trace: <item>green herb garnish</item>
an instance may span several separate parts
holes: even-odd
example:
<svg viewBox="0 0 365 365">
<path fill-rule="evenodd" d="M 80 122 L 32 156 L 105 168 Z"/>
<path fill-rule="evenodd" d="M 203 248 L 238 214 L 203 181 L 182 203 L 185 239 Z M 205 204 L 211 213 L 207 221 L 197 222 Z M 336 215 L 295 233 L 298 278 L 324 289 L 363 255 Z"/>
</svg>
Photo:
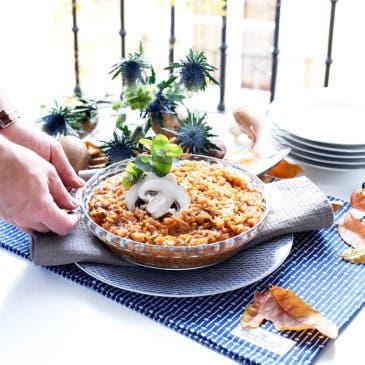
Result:
<svg viewBox="0 0 365 365">
<path fill-rule="evenodd" d="M 183 152 L 182 148 L 178 145 L 169 142 L 168 138 L 165 136 L 160 134 L 151 139 L 140 139 L 138 142 L 150 150 L 151 155 L 141 154 L 135 158 L 134 162 L 129 162 L 123 176 L 122 181 L 124 188 L 129 188 L 144 177 L 144 173 L 151 172 L 160 177 L 167 175 L 171 169 L 173 161 L 173 159 L 181 156 Z"/>
</svg>

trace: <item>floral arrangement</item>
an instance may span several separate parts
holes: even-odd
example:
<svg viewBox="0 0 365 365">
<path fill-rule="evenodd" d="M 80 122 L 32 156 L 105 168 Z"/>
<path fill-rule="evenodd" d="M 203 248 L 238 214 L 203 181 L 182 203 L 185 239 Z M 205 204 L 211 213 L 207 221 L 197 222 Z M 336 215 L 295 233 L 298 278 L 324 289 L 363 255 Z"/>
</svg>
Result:
<svg viewBox="0 0 365 365">
<path fill-rule="evenodd" d="M 114 64 L 110 73 L 113 79 L 121 78 L 121 94 L 119 100 L 106 102 L 111 105 L 115 124 L 114 132 L 110 140 L 100 142 L 99 146 L 93 145 L 91 149 L 99 148 L 101 153 L 97 155 L 97 161 L 105 156 L 107 165 L 129 158 L 135 158 L 140 154 L 148 151 L 150 146 L 145 140 L 152 141 L 153 133 L 162 137 L 159 141 L 172 142 L 180 146 L 181 152 L 208 155 L 219 157 L 224 156 L 225 147 L 215 141 L 215 136 L 206 119 L 206 114 L 189 110 L 184 106 L 184 100 L 199 92 L 204 92 L 209 83 L 219 84 L 212 74 L 217 69 L 208 63 L 204 53 L 192 50 L 182 59 L 165 67 L 169 71 L 168 78 L 158 82 L 154 67 L 144 58 L 142 43 L 137 51 L 129 53 L 127 57 Z M 57 138 L 70 135 L 82 138 L 96 126 L 99 105 L 101 101 L 89 99 L 82 95 L 76 94 L 71 102 L 64 105 L 56 102 L 54 106 L 47 109 L 46 114 L 39 121 L 43 130 L 49 134 Z M 139 111 L 139 122 L 129 123 L 130 114 L 128 110 Z M 143 161 L 139 158 L 136 165 L 140 168 L 146 156 Z M 171 155 L 163 157 L 169 159 Z"/>
<path fill-rule="evenodd" d="M 115 152 L 118 147 L 120 151 L 130 151 L 130 157 L 134 157 L 142 146 L 135 137 L 147 136 L 151 129 L 157 134 L 162 134 L 180 145 L 183 151 L 200 154 L 208 154 L 212 151 L 221 150 L 211 139 L 215 137 L 205 119 L 207 115 L 187 110 L 183 103 L 184 99 L 191 96 L 200 91 L 205 91 L 209 82 L 219 84 L 212 75 L 215 68 L 207 63 L 205 55 L 201 52 L 190 50 L 185 59 L 169 65 L 164 69 L 170 71 L 169 77 L 165 80 L 158 82 L 154 68 L 143 56 L 143 48 L 141 44 L 138 51 L 132 53 L 113 66 L 111 72 L 113 80 L 121 75 L 122 83 L 121 99 L 111 105 L 116 114 L 116 129 L 113 142 L 104 144 L 103 148 L 108 156 L 111 151 L 114 157 L 110 160 L 115 161 L 116 156 L 110 148 L 112 143 Z M 140 117 L 143 123 L 132 132 L 128 125 L 126 119 L 128 109 L 140 111 Z M 135 145 L 135 149 L 130 149 L 131 143 Z M 120 157 L 125 157 L 124 153 Z"/>
</svg>

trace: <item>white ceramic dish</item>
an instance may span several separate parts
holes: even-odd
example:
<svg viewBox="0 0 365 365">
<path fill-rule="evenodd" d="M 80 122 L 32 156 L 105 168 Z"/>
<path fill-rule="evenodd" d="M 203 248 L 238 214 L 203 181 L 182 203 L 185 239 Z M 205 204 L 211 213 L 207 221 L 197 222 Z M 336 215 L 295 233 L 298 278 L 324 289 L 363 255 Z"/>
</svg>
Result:
<svg viewBox="0 0 365 365">
<path fill-rule="evenodd" d="M 306 157 L 320 162 L 324 162 L 340 164 L 351 165 L 361 165 L 365 164 L 365 157 L 357 157 L 355 158 L 351 156 L 345 155 L 333 155 L 318 153 L 314 151 L 310 150 L 303 149 L 295 146 L 284 139 L 277 137 L 273 135 L 272 137 L 277 144 L 278 142 L 278 146 L 285 147 L 291 147 L 291 153 L 294 153 L 300 156 Z"/>
<path fill-rule="evenodd" d="M 309 141 L 293 135 L 285 131 L 279 129 L 272 123 L 272 129 L 275 134 L 285 139 L 290 142 L 298 143 L 307 148 L 312 149 L 323 151 L 330 153 L 339 154 L 346 153 L 344 154 L 358 155 L 365 156 L 365 146 L 358 146 L 334 145 L 322 144 L 311 141 Z"/>
<path fill-rule="evenodd" d="M 365 149 L 365 137 L 364 132 L 365 114 L 365 99 L 360 99 L 356 96 L 337 92 L 333 90 L 324 88 L 313 90 L 309 89 L 296 93 L 292 93 L 290 97 L 282 97 L 275 100 L 270 106 L 268 112 L 268 119 L 272 121 L 278 128 L 304 140 L 336 146 L 351 146 Z"/>
<path fill-rule="evenodd" d="M 326 162 L 322 162 L 311 159 L 307 157 L 300 156 L 293 152 L 289 155 L 299 161 L 304 162 L 309 165 L 326 169 L 338 171 L 344 171 L 360 169 L 365 169 L 365 164 L 359 165 L 338 164 L 334 163 L 333 164 Z"/>
</svg>

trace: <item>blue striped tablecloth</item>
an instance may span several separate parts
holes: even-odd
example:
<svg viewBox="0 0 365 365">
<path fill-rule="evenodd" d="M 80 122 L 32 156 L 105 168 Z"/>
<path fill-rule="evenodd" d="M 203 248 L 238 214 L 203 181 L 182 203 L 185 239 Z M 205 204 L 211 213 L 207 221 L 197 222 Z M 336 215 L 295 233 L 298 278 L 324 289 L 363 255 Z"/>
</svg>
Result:
<svg viewBox="0 0 365 365">
<path fill-rule="evenodd" d="M 117 289 L 92 278 L 73 265 L 46 268 L 64 277 L 90 288 L 119 303 L 135 310 L 241 363 L 248 364 L 310 364 L 329 340 L 316 331 L 287 331 L 279 334 L 269 322 L 252 331 L 245 331 L 240 328 L 239 319 L 243 311 L 252 300 L 255 290 L 263 291 L 270 285 L 277 285 L 291 290 L 335 323 L 341 332 L 360 309 L 365 301 L 365 265 L 358 265 L 344 262 L 339 255 L 348 247 L 337 234 L 336 225 L 329 229 L 295 235 L 294 247 L 286 262 L 276 271 L 261 281 L 242 289 L 219 295 L 191 298 L 167 298 L 144 295 Z M 29 260 L 28 236 L 7 224 L 0 221 L 0 246 Z M 350 204 L 346 203 L 336 214 L 336 222 L 348 209 Z"/>
</svg>

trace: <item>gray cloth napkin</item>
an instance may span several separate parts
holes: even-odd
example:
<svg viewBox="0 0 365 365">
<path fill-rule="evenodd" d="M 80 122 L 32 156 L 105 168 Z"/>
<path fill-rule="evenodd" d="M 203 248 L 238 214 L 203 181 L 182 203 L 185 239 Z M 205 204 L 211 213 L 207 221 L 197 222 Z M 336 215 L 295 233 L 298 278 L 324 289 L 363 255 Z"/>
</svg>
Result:
<svg viewBox="0 0 365 365">
<path fill-rule="evenodd" d="M 252 247 L 275 237 L 290 233 L 301 232 L 330 227 L 333 223 L 333 211 L 325 195 L 305 176 L 296 178 L 274 182 L 266 185 L 270 199 L 271 210 L 264 228 L 260 235 L 251 242 L 247 247 Z M 134 266 L 114 253 L 88 230 L 84 219 L 80 219 L 79 223 L 70 234 L 64 237 L 53 234 L 33 234 L 30 244 L 30 254 L 34 263 L 38 265 L 51 266 L 67 264 L 77 262 L 90 262 L 124 266 Z"/>
</svg>

